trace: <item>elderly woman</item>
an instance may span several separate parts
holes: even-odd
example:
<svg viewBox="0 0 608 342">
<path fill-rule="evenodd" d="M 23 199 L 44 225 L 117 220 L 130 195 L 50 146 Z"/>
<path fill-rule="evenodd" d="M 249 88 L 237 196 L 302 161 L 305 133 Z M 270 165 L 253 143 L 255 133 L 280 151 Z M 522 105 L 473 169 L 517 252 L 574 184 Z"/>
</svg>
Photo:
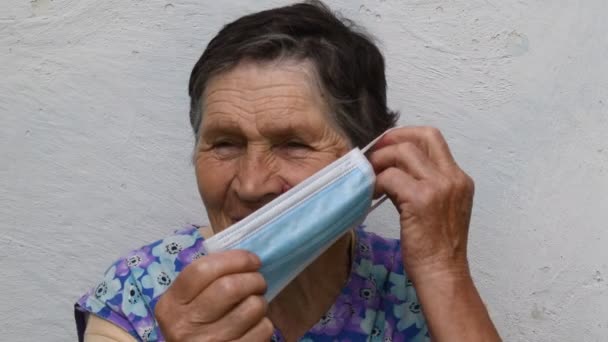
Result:
<svg viewBox="0 0 608 342">
<path fill-rule="evenodd" d="M 189 226 L 166 238 L 129 253 L 110 267 L 102 281 L 75 304 L 79 338 L 88 341 L 265 341 L 361 341 L 422 341 L 432 338 L 438 341 L 493 341 L 499 338 L 469 274 L 466 250 L 474 183 L 457 165 L 439 131 L 426 127 L 395 128 L 383 137 L 368 156 L 376 174 L 375 194 L 388 196 L 400 214 L 400 240 L 386 239 L 354 226 L 285 287 L 269 304 L 265 300 L 266 281 L 259 272 L 261 260 L 251 252 L 236 250 L 204 255 L 202 241 L 234 224 L 354 148 L 363 146 L 394 125 L 398 116 L 387 109 L 383 58 L 377 47 L 348 20 L 339 20 L 320 2 L 306 2 L 245 16 L 224 27 L 213 39 L 192 71 L 190 82 L 191 111 L 189 116 L 196 138 L 194 157 L 198 187 L 210 221 L 210 227 Z"/>
</svg>

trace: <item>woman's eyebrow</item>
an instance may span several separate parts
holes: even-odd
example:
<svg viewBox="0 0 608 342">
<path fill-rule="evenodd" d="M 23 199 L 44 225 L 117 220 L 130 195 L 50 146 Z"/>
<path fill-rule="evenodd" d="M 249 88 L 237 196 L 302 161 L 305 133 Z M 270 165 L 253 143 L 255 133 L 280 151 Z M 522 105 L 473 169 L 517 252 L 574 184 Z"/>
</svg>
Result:
<svg viewBox="0 0 608 342">
<path fill-rule="evenodd" d="M 201 133 L 203 137 L 205 136 L 209 137 L 214 135 L 225 134 L 237 134 L 241 133 L 241 129 L 236 121 L 228 118 L 217 118 L 213 119 L 208 119 L 208 121 L 204 121 L 202 126 Z"/>
<path fill-rule="evenodd" d="M 297 122 L 299 123 L 276 121 L 261 130 L 263 135 L 280 139 L 299 138 L 306 140 L 312 140 L 315 136 L 316 130 L 307 123 Z"/>
</svg>

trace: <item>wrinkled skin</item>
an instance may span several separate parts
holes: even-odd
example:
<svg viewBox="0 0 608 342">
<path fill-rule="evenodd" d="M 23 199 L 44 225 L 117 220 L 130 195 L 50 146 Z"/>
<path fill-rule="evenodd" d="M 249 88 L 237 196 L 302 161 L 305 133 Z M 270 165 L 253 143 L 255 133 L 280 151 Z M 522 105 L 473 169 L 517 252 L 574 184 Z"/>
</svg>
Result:
<svg viewBox="0 0 608 342">
<path fill-rule="evenodd" d="M 201 127 L 201 137 L 195 153 L 196 173 L 200 192 L 212 226 L 216 233 L 243 218 L 347 152 L 350 148 L 347 140 L 330 125 L 325 114 L 328 109 L 314 85 L 314 78 L 305 64 L 258 67 L 246 65 L 215 79 L 209 84 L 204 103 L 204 116 Z"/>
</svg>

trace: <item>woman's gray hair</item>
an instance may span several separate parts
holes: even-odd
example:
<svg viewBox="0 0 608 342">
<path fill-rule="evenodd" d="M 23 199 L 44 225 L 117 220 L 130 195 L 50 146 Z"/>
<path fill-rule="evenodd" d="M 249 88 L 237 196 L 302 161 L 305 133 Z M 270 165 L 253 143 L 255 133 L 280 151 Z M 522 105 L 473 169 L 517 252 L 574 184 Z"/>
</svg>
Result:
<svg viewBox="0 0 608 342">
<path fill-rule="evenodd" d="M 353 146 L 362 147 L 386 130 L 394 126 L 398 118 L 398 113 L 388 109 L 386 103 L 386 85 L 384 59 L 376 45 L 358 26 L 348 19 L 339 19 L 329 8 L 319 1 L 309 1 L 264 11 L 242 17 L 224 27 L 210 42 L 192 71 L 189 84 L 190 104 L 190 121 L 197 140 L 202 119 L 203 97 L 207 83 L 214 76 L 232 69 L 243 60 L 265 62 L 274 61 L 285 58 L 310 61 L 314 67 L 321 91 L 330 109 L 329 118 L 350 140 Z"/>
</svg>

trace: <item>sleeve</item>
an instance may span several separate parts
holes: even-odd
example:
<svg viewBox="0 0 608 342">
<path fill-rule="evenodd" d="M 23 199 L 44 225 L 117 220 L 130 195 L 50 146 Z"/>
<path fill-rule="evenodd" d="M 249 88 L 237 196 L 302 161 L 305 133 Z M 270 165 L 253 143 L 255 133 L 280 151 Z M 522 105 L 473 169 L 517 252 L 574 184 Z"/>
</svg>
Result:
<svg viewBox="0 0 608 342">
<path fill-rule="evenodd" d="M 75 304 L 75 317 L 79 342 L 83 342 L 86 325 L 86 318 L 88 314 L 93 314 L 122 328 L 139 341 L 147 341 L 156 340 L 156 324 L 148 304 L 150 300 L 143 293 L 136 277 L 128 266 L 128 259 L 121 259 L 113 264 L 105 273 L 103 278 L 96 287 L 86 292 Z"/>
<path fill-rule="evenodd" d="M 92 289 L 79 299 L 75 306 L 75 316 L 79 341 L 82 342 L 86 325 L 86 314 L 93 314 L 122 328 L 139 341 L 162 341 L 163 337 L 154 315 L 154 308 L 160 297 L 168 288 L 182 269 L 202 255 L 202 245 L 203 239 L 198 232 L 198 227 L 191 226 L 177 231 L 173 235 L 133 251 L 113 264 L 106 272 L 102 280 Z"/>
</svg>

